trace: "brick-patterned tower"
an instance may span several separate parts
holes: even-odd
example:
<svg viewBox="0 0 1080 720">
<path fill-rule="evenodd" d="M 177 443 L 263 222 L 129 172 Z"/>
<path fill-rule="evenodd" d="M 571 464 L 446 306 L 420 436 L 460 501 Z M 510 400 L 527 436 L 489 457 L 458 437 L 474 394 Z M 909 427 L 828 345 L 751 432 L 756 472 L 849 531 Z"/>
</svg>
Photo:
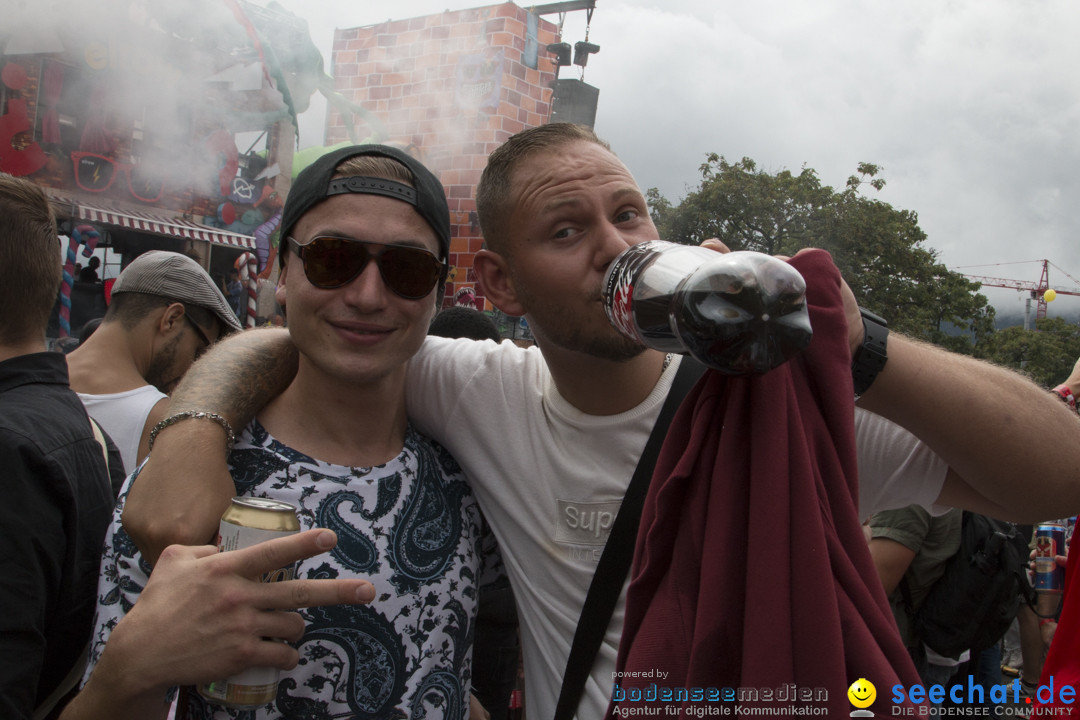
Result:
<svg viewBox="0 0 1080 720">
<path fill-rule="evenodd" d="M 472 258 L 483 244 L 476 216 L 475 189 L 488 155 L 512 134 L 548 122 L 555 72 L 545 46 L 557 41 L 557 26 L 514 4 L 509 3 L 335 31 L 331 70 L 338 92 L 376 116 L 392 142 L 411 146 L 426 165 L 442 180 L 448 195 L 452 229 L 451 256 L 452 275 L 443 304 L 453 304 L 458 293 L 476 292 Z M 348 136 L 341 113 L 328 113 L 326 145 L 346 140 Z M 476 306 L 485 310 L 485 299 L 477 297 Z"/>
</svg>

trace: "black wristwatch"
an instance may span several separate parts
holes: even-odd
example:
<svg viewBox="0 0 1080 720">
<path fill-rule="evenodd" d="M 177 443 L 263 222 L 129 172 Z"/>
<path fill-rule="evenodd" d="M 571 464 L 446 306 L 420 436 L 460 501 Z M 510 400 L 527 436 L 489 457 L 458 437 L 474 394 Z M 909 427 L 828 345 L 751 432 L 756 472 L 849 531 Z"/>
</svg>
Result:
<svg viewBox="0 0 1080 720">
<path fill-rule="evenodd" d="M 860 308 L 864 327 L 864 339 L 862 345 L 855 351 L 852 361 L 852 370 L 855 399 L 859 398 L 872 384 L 887 362 L 887 348 L 888 326 L 886 320 L 866 309 Z"/>
</svg>

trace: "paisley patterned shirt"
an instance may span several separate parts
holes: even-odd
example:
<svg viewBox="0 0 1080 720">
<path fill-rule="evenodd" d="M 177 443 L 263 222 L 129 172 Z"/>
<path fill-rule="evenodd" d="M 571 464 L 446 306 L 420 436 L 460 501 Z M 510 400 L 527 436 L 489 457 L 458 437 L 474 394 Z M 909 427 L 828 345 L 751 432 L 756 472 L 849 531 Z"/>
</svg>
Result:
<svg viewBox="0 0 1080 720">
<path fill-rule="evenodd" d="M 456 461 L 440 446 L 408 428 L 402 453 L 388 464 L 367 469 L 326 464 L 282 445 L 255 421 L 243 432 L 228 460 L 238 494 L 286 500 L 298 508 L 301 528 L 323 527 L 336 531 L 339 543 L 331 552 L 297 563 L 297 578 L 365 577 L 374 583 L 377 595 L 369 606 L 335 606 L 301 610 L 308 627 L 298 646 L 300 661 L 295 669 L 281 673 L 276 701 L 254 710 L 233 710 L 207 701 L 189 688 L 179 698 L 177 717 L 190 719 L 363 718 L 464 718 L 468 712 L 472 646 L 480 565 L 481 516 Z M 92 660 L 96 660 L 112 627 L 134 602 L 145 583 L 147 569 L 120 524 L 121 499 L 106 541 L 99 592 L 98 617 Z"/>
</svg>

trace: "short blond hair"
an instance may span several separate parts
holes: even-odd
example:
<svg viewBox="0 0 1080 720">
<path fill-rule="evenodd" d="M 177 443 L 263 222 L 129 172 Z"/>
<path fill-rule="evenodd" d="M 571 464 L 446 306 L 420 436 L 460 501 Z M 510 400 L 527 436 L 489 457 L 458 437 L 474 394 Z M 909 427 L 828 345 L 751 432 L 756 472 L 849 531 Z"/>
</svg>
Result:
<svg viewBox="0 0 1080 720">
<path fill-rule="evenodd" d="M 491 154 L 477 186 L 476 195 L 477 212 L 482 234 L 488 247 L 496 252 L 505 252 L 509 231 L 509 218 L 513 209 L 512 181 L 515 172 L 523 161 L 537 154 L 554 151 L 569 143 L 580 141 L 595 143 L 611 153 L 610 145 L 602 140 L 587 126 L 568 123 L 553 123 L 521 131 L 511 137 Z"/>
</svg>

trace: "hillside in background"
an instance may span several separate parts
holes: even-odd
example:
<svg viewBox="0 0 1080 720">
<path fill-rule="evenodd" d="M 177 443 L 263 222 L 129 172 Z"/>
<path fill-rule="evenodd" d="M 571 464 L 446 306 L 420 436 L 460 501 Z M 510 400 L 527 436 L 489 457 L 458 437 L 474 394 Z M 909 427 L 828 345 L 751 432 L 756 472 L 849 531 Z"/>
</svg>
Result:
<svg viewBox="0 0 1080 720">
<path fill-rule="evenodd" d="M 978 290 L 995 309 L 995 329 L 1017 326 L 1023 327 L 1029 293 L 1008 288 L 1001 288 L 984 285 Z M 1057 298 L 1047 305 L 1047 316 L 1061 318 L 1070 323 L 1080 323 L 1080 295 L 1058 294 Z M 1033 325 L 1038 305 L 1033 299 L 1030 304 L 1031 321 Z M 1052 281 L 1051 285 L 1068 286 L 1067 282 L 1056 283 Z"/>
<path fill-rule="evenodd" d="M 1023 326 L 1025 322 L 1025 310 L 1012 307 L 1005 307 L 995 306 L 996 313 L 995 322 L 995 329 L 1001 329 L 1014 326 Z M 1075 303 L 1078 307 L 1070 308 L 1064 312 L 1049 312 L 1048 317 L 1059 317 L 1071 323 L 1080 324 L 1080 303 Z M 1031 313 L 1031 321 L 1034 325 L 1035 310 L 1033 305 Z"/>
</svg>

